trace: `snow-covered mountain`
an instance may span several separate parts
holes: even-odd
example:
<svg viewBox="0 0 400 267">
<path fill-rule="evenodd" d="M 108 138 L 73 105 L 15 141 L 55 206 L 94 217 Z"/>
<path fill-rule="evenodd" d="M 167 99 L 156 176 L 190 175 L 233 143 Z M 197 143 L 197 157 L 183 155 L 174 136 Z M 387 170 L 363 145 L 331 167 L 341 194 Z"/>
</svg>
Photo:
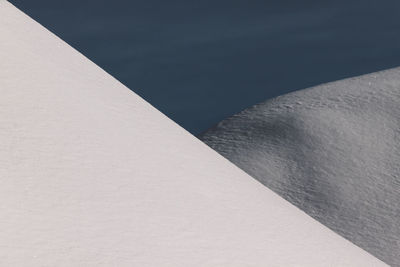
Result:
<svg viewBox="0 0 400 267">
<path fill-rule="evenodd" d="M 288 266 L 292 265 L 315 266 L 379 266 L 383 263 L 320 224 L 263 186 L 185 131 L 83 56 L 4 0 L 0 1 L 0 266 Z"/>
<path fill-rule="evenodd" d="M 223 121 L 208 131 L 201 137 L 208 145 L 262 183 L 331 229 L 393 266 L 400 266 L 400 68 L 385 71 L 326 84 L 282 96 L 254 106 L 234 116 Z"/>
</svg>

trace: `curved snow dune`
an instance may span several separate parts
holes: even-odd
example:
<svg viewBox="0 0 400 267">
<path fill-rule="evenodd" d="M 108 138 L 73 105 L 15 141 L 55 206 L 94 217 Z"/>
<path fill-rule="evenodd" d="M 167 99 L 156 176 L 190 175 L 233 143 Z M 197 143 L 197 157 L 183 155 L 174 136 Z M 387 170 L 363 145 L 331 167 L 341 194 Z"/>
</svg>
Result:
<svg viewBox="0 0 400 267">
<path fill-rule="evenodd" d="M 182 129 L 102 70 L 8 3 L 0 0 L 0 262 L 1 266 L 265 266 L 379 266 L 385 264 L 326 228 L 267 189 Z"/>
<path fill-rule="evenodd" d="M 393 266 L 400 266 L 400 68 L 390 70 L 335 82 L 285 95 L 255 106 L 221 122 L 202 136 L 204 142 L 259 181 L 322 223 L 354 243 Z"/>
</svg>

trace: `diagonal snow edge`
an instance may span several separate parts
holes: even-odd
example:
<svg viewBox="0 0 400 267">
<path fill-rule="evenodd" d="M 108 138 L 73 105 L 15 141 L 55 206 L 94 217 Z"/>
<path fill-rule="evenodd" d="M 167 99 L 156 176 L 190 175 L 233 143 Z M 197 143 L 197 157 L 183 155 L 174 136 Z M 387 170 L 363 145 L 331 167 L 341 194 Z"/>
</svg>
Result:
<svg viewBox="0 0 400 267">
<path fill-rule="evenodd" d="M 267 189 L 189 134 L 87 59 L 6 1 L 0 1 L 0 217 L 0 264 L 7 266 L 263 266 L 326 266 L 379 266 L 384 264 L 367 253 L 329 230 Z"/>
</svg>

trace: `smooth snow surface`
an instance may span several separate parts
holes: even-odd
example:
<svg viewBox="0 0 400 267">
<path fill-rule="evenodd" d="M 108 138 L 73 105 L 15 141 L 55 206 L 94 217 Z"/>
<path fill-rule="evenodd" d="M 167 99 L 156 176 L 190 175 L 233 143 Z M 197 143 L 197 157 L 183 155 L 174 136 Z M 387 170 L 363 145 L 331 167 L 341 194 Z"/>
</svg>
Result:
<svg viewBox="0 0 400 267">
<path fill-rule="evenodd" d="M 205 133 L 202 138 L 207 144 L 268 187 L 322 223 L 382 260 L 393 266 L 400 266 L 400 68 L 327 84 L 285 95 L 255 106 L 219 123 L 216 127 Z"/>
<path fill-rule="evenodd" d="M 87 59 L 5 1 L 0 0 L 0 227 L 0 266 L 259 266 L 379 266 L 383 263 L 320 224 L 266 188 L 182 129 Z"/>
</svg>

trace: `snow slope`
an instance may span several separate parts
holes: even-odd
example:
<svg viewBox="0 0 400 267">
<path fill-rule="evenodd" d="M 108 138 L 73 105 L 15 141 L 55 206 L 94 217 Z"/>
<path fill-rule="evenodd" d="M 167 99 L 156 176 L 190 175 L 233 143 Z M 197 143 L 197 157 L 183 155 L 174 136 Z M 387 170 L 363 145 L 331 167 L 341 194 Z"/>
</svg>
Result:
<svg viewBox="0 0 400 267">
<path fill-rule="evenodd" d="M 384 264 L 359 248 L 337 235 L 267 189 L 182 129 L 83 56 L 5 1 L 0 0 L 0 230 L 0 266 L 288 266 L 292 265 L 315 266 L 379 266 Z"/>
<path fill-rule="evenodd" d="M 204 142 L 268 187 L 322 223 L 372 254 L 393 266 L 400 266 L 400 68 L 390 70 L 322 85 L 282 96 L 257 105 L 221 122 L 202 136 Z"/>
</svg>

